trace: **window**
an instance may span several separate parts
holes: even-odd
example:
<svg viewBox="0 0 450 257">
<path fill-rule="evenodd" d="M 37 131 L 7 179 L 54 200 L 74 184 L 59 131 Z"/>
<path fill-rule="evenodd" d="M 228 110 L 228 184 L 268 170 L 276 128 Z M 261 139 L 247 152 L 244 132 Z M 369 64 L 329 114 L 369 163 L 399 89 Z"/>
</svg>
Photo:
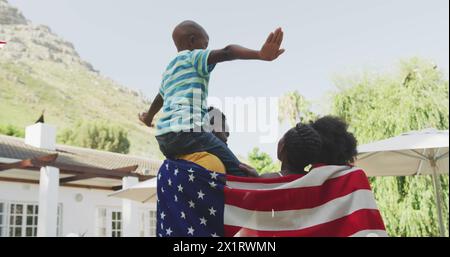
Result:
<svg viewBox="0 0 450 257">
<path fill-rule="evenodd" d="M 6 218 L 5 209 L 5 203 L 1 202 L 0 203 L 0 237 L 2 237 L 4 236 L 5 226 L 5 216 Z"/>
<path fill-rule="evenodd" d="M 157 225 L 156 220 L 157 214 L 156 210 L 150 210 L 149 213 L 149 221 L 150 225 L 149 227 L 150 231 L 150 235 L 151 237 L 155 237 L 156 235 L 156 227 Z"/>
<path fill-rule="evenodd" d="M 119 211 L 112 211 L 112 217 L 111 221 L 112 227 L 111 231 L 112 237 L 121 237 L 121 231 L 122 231 L 121 227 L 122 221 L 121 216 L 121 212 Z"/>
<path fill-rule="evenodd" d="M 141 210 L 141 214 L 140 227 L 140 236 L 143 237 L 155 237 L 156 235 L 156 210 L 148 209 L 147 208 Z"/>
<path fill-rule="evenodd" d="M 102 237 L 122 237 L 122 213 L 119 208 L 114 208 L 102 207 L 97 209 L 96 227 L 97 236 Z"/>
<path fill-rule="evenodd" d="M 38 203 L 14 202 L 0 202 L 0 236 L 17 237 L 33 237 L 37 236 L 38 212 Z M 60 203 L 58 206 L 57 223 L 57 235 L 60 236 L 61 226 L 62 209 L 62 205 Z"/>
<path fill-rule="evenodd" d="M 23 236 L 30 237 L 37 236 L 37 231 L 38 209 L 38 205 L 34 204 L 16 203 L 11 203 L 9 210 L 9 229 L 8 236 L 11 237 L 25 237 Z"/>
<path fill-rule="evenodd" d="M 123 230 L 122 213 L 120 208 L 102 207 L 97 208 L 96 225 L 96 235 L 100 237 L 121 237 L 123 234 Z M 156 210 L 147 208 L 140 209 L 139 232 L 139 236 L 144 237 L 154 237 L 156 234 Z"/>
</svg>

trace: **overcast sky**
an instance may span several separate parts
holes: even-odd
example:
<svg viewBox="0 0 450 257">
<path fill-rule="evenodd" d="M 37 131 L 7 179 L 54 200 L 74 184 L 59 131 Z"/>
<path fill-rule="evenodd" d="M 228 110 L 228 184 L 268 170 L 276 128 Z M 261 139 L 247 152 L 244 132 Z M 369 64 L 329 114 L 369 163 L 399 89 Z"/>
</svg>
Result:
<svg viewBox="0 0 450 257">
<path fill-rule="evenodd" d="M 139 90 L 152 99 L 157 92 L 162 72 L 176 52 L 171 39 L 171 33 L 174 26 L 182 20 L 189 19 L 197 21 L 208 31 L 210 38 L 210 48 L 221 48 L 231 43 L 239 44 L 252 48 L 259 48 L 269 32 L 279 26 L 285 30 L 284 45 L 286 52 L 278 61 L 270 63 L 254 61 L 239 61 L 217 65 L 210 82 L 210 96 L 224 97 L 231 96 L 279 96 L 288 91 L 296 90 L 315 103 L 314 109 L 319 111 L 323 109 L 325 96 L 333 88 L 332 79 L 335 75 L 354 74 L 363 70 L 388 70 L 396 65 L 400 59 L 418 56 L 433 60 L 448 74 L 449 52 L 449 0 L 338 0 L 293 1 L 289 0 L 267 1 L 240 1 L 236 0 L 220 1 L 193 0 L 189 1 L 101 0 L 8 0 L 12 4 L 19 8 L 32 23 L 49 25 L 53 31 L 74 44 L 81 57 L 91 63 L 104 74 L 128 87 Z M 255 145 L 274 155 L 276 144 L 258 144 L 258 133 L 234 133 L 230 139 L 231 148 L 239 154 L 245 155 Z"/>
</svg>

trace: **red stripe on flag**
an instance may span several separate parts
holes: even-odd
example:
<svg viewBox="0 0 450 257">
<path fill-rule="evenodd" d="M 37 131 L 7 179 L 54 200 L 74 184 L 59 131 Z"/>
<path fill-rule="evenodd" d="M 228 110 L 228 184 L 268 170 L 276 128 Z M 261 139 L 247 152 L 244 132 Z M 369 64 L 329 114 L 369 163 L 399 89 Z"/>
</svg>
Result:
<svg viewBox="0 0 450 257">
<path fill-rule="evenodd" d="M 295 188 L 272 190 L 254 190 L 230 188 L 224 187 L 225 199 L 225 204 L 234 206 L 250 210 L 263 211 L 269 211 L 296 210 L 308 208 L 314 208 L 332 200 L 349 194 L 357 190 L 364 189 L 370 190 L 370 186 L 365 174 L 362 170 L 358 170 L 336 178 L 330 179 L 326 181 L 322 185 L 309 187 Z"/>
<path fill-rule="evenodd" d="M 378 210 L 367 209 L 363 209 L 354 212 L 351 214 L 335 220 L 303 229 L 286 231 L 261 231 L 233 226 L 225 225 L 224 229 L 225 231 L 225 236 L 229 237 L 233 236 L 240 231 L 240 236 L 248 237 L 252 236 L 265 237 L 340 237 L 347 237 L 364 230 L 386 230 L 380 214 Z"/>
</svg>

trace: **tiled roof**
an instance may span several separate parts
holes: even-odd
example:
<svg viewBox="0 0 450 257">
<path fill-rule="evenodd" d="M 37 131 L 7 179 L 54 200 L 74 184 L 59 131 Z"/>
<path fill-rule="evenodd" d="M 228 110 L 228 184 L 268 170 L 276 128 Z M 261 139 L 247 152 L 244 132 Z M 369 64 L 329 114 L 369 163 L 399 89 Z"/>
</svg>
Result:
<svg viewBox="0 0 450 257">
<path fill-rule="evenodd" d="M 56 145 L 56 150 L 54 151 L 47 150 L 31 146 L 24 143 L 24 139 L 8 136 L 0 135 L 0 158 L 18 159 L 22 160 L 26 159 L 30 159 L 38 157 L 57 153 L 58 157 L 56 163 L 107 169 L 116 169 L 135 165 L 139 165 L 135 172 L 145 175 L 155 176 L 162 162 L 163 161 L 136 156 L 122 154 L 84 148 L 62 145 Z"/>
</svg>

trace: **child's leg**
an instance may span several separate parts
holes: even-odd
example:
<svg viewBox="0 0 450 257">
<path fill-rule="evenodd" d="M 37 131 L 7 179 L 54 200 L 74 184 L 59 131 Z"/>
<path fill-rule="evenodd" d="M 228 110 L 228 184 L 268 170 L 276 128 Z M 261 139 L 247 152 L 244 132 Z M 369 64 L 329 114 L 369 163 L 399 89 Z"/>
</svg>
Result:
<svg viewBox="0 0 450 257">
<path fill-rule="evenodd" d="M 201 133 L 187 132 L 172 132 L 167 134 L 156 136 L 161 151 L 166 157 L 170 159 L 174 159 L 180 155 L 190 154 L 196 152 L 206 151 L 205 146 L 209 145 L 204 140 L 198 139 Z"/>
<path fill-rule="evenodd" d="M 237 158 L 224 142 L 219 139 L 213 134 L 209 132 L 198 132 L 193 134 L 195 139 L 201 146 L 201 151 L 205 151 L 209 153 L 213 154 L 219 158 L 223 163 L 226 169 L 226 173 L 231 175 L 240 176 L 247 176 L 247 174 L 242 171 L 239 167 L 240 162 Z"/>
<path fill-rule="evenodd" d="M 211 133 L 207 132 L 180 132 L 176 133 L 170 133 L 156 137 L 161 150 L 166 157 L 170 159 L 175 159 L 178 155 L 192 154 L 190 153 L 205 151 L 215 155 L 221 160 L 226 168 L 227 174 L 238 176 L 247 176 L 244 172 L 239 169 L 240 162 L 227 146 L 227 145 Z"/>
</svg>

